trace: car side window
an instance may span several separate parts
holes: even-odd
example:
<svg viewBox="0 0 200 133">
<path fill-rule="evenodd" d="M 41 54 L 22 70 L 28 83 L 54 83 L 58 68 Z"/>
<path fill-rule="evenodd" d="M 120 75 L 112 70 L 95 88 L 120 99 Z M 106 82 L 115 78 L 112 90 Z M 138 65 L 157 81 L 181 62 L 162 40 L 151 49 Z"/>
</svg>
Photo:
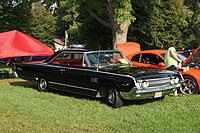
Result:
<svg viewBox="0 0 200 133">
<path fill-rule="evenodd" d="M 130 59 L 132 60 L 130 61 L 139 62 L 140 56 L 140 54 L 138 54 L 134 56 Z"/>
<path fill-rule="evenodd" d="M 149 53 L 145 54 L 146 53 L 142 54 L 141 61 L 141 63 L 143 63 L 157 65 L 161 62 L 163 62 L 163 61 L 158 55 L 152 54 L 147 54 Z"/>
<path fill-rule="evenodd" d="M 50 64 L 58 65 L 62 65 L 75 66 L 82 66 L 83 62 L 83 54 L 81 53 L 63 53 L 61 54 L 54 59 Z"/>
</svg>

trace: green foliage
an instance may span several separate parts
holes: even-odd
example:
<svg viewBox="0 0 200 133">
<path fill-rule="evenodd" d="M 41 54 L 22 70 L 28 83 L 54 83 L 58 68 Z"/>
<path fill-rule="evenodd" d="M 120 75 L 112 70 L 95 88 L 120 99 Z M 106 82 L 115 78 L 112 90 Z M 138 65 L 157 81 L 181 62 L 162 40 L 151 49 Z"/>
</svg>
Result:
<svg viewBox="0 0 200 133">
<path fill-rule="evenodd" d="M 104 1 L 99 0 L 101 1 L 88 0 L 85 0 L 81 3 L 80 4 L 80 8 L 83 7 L 85 6 L 83 5 L 87 5 L 90 9 L 91 10 L 98 16 L 103 20 L 108 21 L 109 21 L 108 18 L 109 17 L 108 12 L 108 8 L 107 10 L 105 6 L 106 2 Z M 82 8 L 83 9 L 79 11 L 84 12 L 85 8 Z"/>
<path fill-rule="evenodd" d="M 76 0 L 70 0 L 66 1 L 64 0 L 60 2 L 60 7 L 63 12 L 60 16 L 62 20 L 60 20 L 64 23 L 65 27 L 64 30 L 67 30 L 69 37 L 69 42 L 72 43 L 81 43 L 81 40 L 79 31 L 80 29 L 79 30 L 79 26 L 81 23 L 79 21 L 79 13 L 78 11 L 79 5 Z M 62 26 L 61 24 L 60 26 Z"/>
<path fill-rule="evenodd" d="M 123 21 L 130 20 L 135 21 L 136 18 L 133 16 L 133 11 L 132 7 L 131 0 L 115 0 L 113 6 L 114 4 L 114 14 L 115 12 L 114 16 L 115 20 L 120 23 L 125 22 Z"/>
<path fill-rule="evenodd" d="M 142 44 L 142 49 L 153 48 L 161 48 L 165 49 L 169 45 L 176 45 L 177 49 L 195 47 L 199 45 L 200 39 L 199 35 L 200 31 L 200 9 L 198 0 L 171 0 L 167 1 L 161 0 L 154 0 L 150 1 L 144 0 L 114 0 L 110 1 L 106 0 L 102 1 L 86 0 L 44 0 L 46 11 L 45 9 L 31 10 L 32 3 L 40 0 L 15 0 L 16 4 L 11 0 L 0 0 L 0 32 L 2 32 L 15 29 L 29 34 L 51 47 L 53 43 L 52 41 L 56 33 L 57 37 L 64 37 L 64 31 L 67 30 L 69 37 L 71 43 L 87 43 L 90 48 L 96 49 L 100 47 L 104 49 L 112 49 L 113 32 L 110 28 L 122 24 L 125 20 L 130 20 L 133 22 L 129 30 L 128 41 L 134 41 Z M 113 25 L 108 28 L 102 25 L 95 19 L 86 12 L 86 6 L 102 20 Z M 57 1 L 57 8 L 53 15 L 48 11 L 50 6 Z M 108 3 L 112 1 L 112 7 L 109 9 Z M 114 11 L 114 15 L 109 15 L 108 11 Z M 38 6 L 39 9 L 42 6 Z"/>
<path fill-rule="evenodd" d="M 85 2 L 90 6 L 92 10 L 97 9 L 96 12 L 98 12 L 101 17 L 107 19 L 105 7 L 102 6 L 103 3 L 100 1 L 91 1 L 89 0 L 85 1 L 75 0 L 62 0 L 57 4 L 59 5 L 59 9 L 56 13 L 58 19 L 57 20 L 57 36 L 63 36 L 64 38 L 64 32 L 66 29 L 69 36 L 69 39 L 70 43 L 86 43 L 89 48 L 91 48 L 95 49 L 99 47 L 99 45 L 105 45 L 105 40 L 107 40 L 106 35 L 108 34 L 102 33 L 107 30 L 104 26 L 104 29 L 99 31 L 99 23 L 86 13 L 83 7 Z M 95 23 L 96 24 L 91 26 L 91 23 Z M 104 40 L 104 43 L 103 41 L 99 42 L 99 40 Z M 100 26 L 101 30 L 103 26 Z"/>
<path fill-rule="evenodd" d="M 99 49 L 112 49 L 112 35 L 111 37 L 112 32 L 110 28 L 106 27 L 100 23 L 93 17 L 86 12 L 85 8 L 81 8 L 84 7 L 85 7 L 85 5 L 94 13 L 100 18 L 104 21 L 109 23 L 109 16 L 107 10 L 103 1 L 86 0 L 80 4 L 79 12 L 80 11 L 79 19 L 82 24 L 81 24 L 79 33 L 80 33 L 81 40 L 82 40 L 87 44 L 87 48 L 90 49 L 98 50 Z"/>
<path fill-rule="evenodd" d="M 65 11 L 63 12 L 65 13 L 63 17 L 63 20 L 68 23 L 71 24 L 73 24 L 73 21 L 77 20 L 77 18 L 79 14 L 78 10 L 77 12 L 78 4 L 77 5 L 76 0 L 70 0 L 66 1 L 64 0 L 60 2 L 60 8 Z"/>
<path fill-rule="evenodd" d="M 83 43 L 85 42 L 82 42 L 80 33 L 80 29 L 81 23 L 74 22 L 73 25 L 70 25 L 67 31 L 67 32 L 70 36 L 69 35 L 69 40 L 71 44 L 76 43 L 74 44 Z"/>
<path fill-rule="evenodd" d="M 2 13 L 3 12 L 3 8 L 0 4 L 0 13 Z M 0 17 L 0 20 L 3 16 L 2 14 Z"/>
<path fill-rule="evenodd" d="M 112 42 L 111 29 L 108 28 L 102 25 L 93 18 L 87 14 L 85 14 L 84 17 L 88 19 L 83 19 L 83 22 L 81 26 L 80 24 L 80 34 L 81 40 L 85 40 L 83 41 L 87 44 L 87 48 L 96 50 L 101 49 L 112 49 Z"/>
<path fill-rule="evenodd" d="M 31 1 L 23 0 L 18 1 L 18 0 L 14 1 L 17 3 L 11 2 L 13 1 L 2 0 L 0 3 L 0 32 L 2 32 L 11 30 L 15 29 L 24 32 L 28 31 L 29 26 L 30 14 L 30 8 L 32 3 Z"/>
<path fill-rule="evenodd" d="M 190 12 L 184 4 L 182 0 L 171 0 L 167 2 L 165 1 L 160 0 L 156 0 L 149 2 L 147 2 L 143 0 L 134 1 L 134 9 L 137 15 L 138 19 L 136 19 L 136 21 L 135 25 L 133 25 L 135 34 L 134 32 L 133 34 L 134 36 L 139 37 L 138 42 L 142 44 L 144 48 L 166 48 L 170 45 L 176 45 L 177 49 L 183 48 L 182 47 L 183 40 L 182 37 L 183 36 L 182 32 L 188 25 L 187 19 L 190 14 Z M 142 7 L 144 7 L 144 12 L 141 13 Z"/>
<path fill-rule="evenodd" d="M 184 36 L 184 40 L 186 48 L 193 48 L 197 47 L 200 43 L 200 39 L 199 35 L 200 27 L 199 28 L 200 20 L 200 1 L 196 0 L 185 0 L 185 5 L 188 6 L 189 11 L 190 9 L 191 14 L 187 21 L 189 22 L 188 28 L 183 31 Z"/>
<path fill-rule="evenodd" d="M 88 8 L 102 20 L 113 25 L 112 27 L 113 29 L 114 25 L 119 25 L 128 19 L 134 21 L 133 12 L 130 0 L 118 1 L 113 1 L 113 7 L 115 15 L 108 14 L 108 10 L 112 11 L 112 7 L 108 6 L 109 1 L 104 1 L 82 0 L 61 0 L 58 5 L 60 5 L 59 11 L 58 16 L 59 14 L 59 19 L 57 22 L 62 22 L 63 26 L 58 23 L 57 23 L 58 29 L 64 29 L 68 31 L 69 36 L 71 43 L 75 42 L 79 42 L 90 43 L 87 45 L 93 44 L 93 46 L 91 45 L 93 47 L 97 48 L 94 44 L 101 45 L 105 45 L 104 48 L 111 48 L 110 46 L 112 38 L 111 37 L 112 33 L 115 33 L 108 30 L 104 30 L 96 32 L 97 26 L 88 26 L 86 25 L 89 25 L 91 21 L 96 21 L 91 23 L 95 23 L 98 22 L 91 17 L 86 16 L 89 14 L 86 11 L 86 7 Z M 95 38 L 102 38 L 102 40 L 110 40 L 110 41 L 106 41 L 108 44 L 103 43 L 98 41 L 100 40 Z M 64 30 L 60 30 L 59 33 L 63 33 Z M 112 17 L 116 18 L 115 19 L 115 23 L 114 21 Z M 88 28 L 90 32 L 86 32 L 84 31 L 88 31 L 87 27 Z M 86 26 L 84 29 L 82 26 Z M 91 27 L 93 27 L 93 32 L 91 28 Z M 93 40 L 94 41 L 89 41 L 89 40 Z M 106 29 L 106 27 L 102 28 Z M 97 33 L 96 35 L 93 33 Z M 103 35 L 107 35 L 107 37 L 105 36 Z M 108 35 L 106 34 L 109 33 Z M 89 37 L 91 38 L 86 38 Z"/>
<path fill-rule="evenodd" d="M 55 23 L 55 17 L 53 17 L 53 15 L 43 7 L 39 1 L 38 3 L 34 3 L 32 10 L 31 9 L 32 17 L 30 23 L 30 29 L 28 33 L 50 47 L 53 48 L 53 42 L 54 34 L 56 30 Z"/>
<path fill-rule="evenodd" d="M 75 0 L 58 0 L 60 1 L 54 0 L 45 0 L 44 3 L 46 3 L 48 5 L 47 8 L 47 10 L 49 6 L 56 2 L 58 7 L 55 10 L 54 16 L 56 16 L 57 17 L 56 22 L 56 36 L 58 36 L 60 38 L 64 38 L 66 29 L 69 35 L 69 39 L 73 42 L 79 42 L 80 38 L 78 32 L 79 34 L 79 28 L 78 30 L 79 22 L 78 18 L 79 14 L 79 11 L 78 13 L 77 9 L 79 6 L 78 2 Z"/>
</svg>

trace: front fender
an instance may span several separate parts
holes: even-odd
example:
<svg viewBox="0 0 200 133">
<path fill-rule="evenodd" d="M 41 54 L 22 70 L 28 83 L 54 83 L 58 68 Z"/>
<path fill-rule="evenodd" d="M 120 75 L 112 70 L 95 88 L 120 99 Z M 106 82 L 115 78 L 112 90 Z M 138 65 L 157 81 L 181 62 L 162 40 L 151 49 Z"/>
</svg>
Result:
<svg viewBox="0 0 200 133">
<path fill-rule="evenodd" d="M 200 70 L 194 69 L 195 68 L 191 68 L 187 71 L 183 72 L 182 70 L 180 71 L 183 76 L 190 76 L 194 78 L 197 82 L 200 89 L 200 75 L 199 77 L 200 73 Z"/>
</svg>

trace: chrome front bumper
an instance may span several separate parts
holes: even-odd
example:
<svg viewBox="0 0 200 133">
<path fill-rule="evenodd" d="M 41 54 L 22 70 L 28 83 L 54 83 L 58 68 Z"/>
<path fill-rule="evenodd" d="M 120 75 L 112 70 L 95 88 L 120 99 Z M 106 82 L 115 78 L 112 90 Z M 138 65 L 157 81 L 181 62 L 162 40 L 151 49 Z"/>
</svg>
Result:
<svg viewBox="0 0 200 133">
<path fill-rule="evenodd" d="M 172 93 L 177 90 L 180 89 L 181 85 L 182 84 L 178 84 L 175 86 L 169 86 L 160 88 L 150 89 L 144 89 L 132 88 L 131 91 L 127 92 L 120 92 L 120 96 L 121 95 L 123 99 L 128 100 L 143 99 L 151 99 L 156 98 L 163 97 L 170 94 L 171 93 Z"/>
</svg>

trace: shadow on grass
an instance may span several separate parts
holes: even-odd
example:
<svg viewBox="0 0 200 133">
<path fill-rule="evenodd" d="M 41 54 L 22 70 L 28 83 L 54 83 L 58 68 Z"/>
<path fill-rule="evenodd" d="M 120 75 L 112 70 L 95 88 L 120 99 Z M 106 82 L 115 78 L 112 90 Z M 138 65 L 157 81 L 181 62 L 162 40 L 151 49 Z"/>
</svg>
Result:
<svg viewBox="0 0 200 133">
<path fill-rule="evenodd" d="M 13 86 L 19 86 L 27 88 L 29 88 L 37 90 L 37 83 L 36 82 L 26 81 L 19 81 L 17 82 L 10 82 L 10 85 Z"/>
<path fill-rule="evenodd" d="M 54 89 L 50 89 L 48 93 L 51 93 L 63 96 L 74 97 L 72 98 L 80 99 L 91 100 L 100 102 L 102 104 L 107 104 L 107 102 L 105 98 L 98 98 L 86 96 L 78 94 L 68 92 Z M 123 106 L 140 105 L 141 105 L 157 101 L 158 100 L 163 100 L 161 99 L 145 99 L 139 100 L 139 99 L 137 100 L 125 100 Z M 27 88 L 33 89 L 39 91 L 37 86 L 37 82 L 31 81 L 20 81 L 18 82 L 11 82 L 10 85 L 13 86 L 21 86 Z"/>
<path fill-rule="evenodd" d="M 60 90 L 52 89 L 51 89 L 46 93 L 51 93 L 63 96 L 67 96 L 79 99 L 85 99 L 94 100 L 98 100 L 98 98 L 95 98 L 82 95 L 72 93 Z M 13 86 L 19 86 L 32 89 L 36 90 L 40 92 L 38 89 L 37 82 L 31 81 L 20 81 L 18 82 L 11 82 L 10 85 Z M 22 89 L 24 89 L 23 87 Z"/>
<path fill-rule="evenodd" d="M 141 105 L 154 102 L 159 100 L 163 100 L 161 99 L 139 99 L 137 100 L 130 100 L 124 101 L 124 105 L 123 106 L 137 105 Z"/>
<path fill-rule="evenodd" d="M 64 91 L 54 90 L 51 89 L 50 93 L 51 92 L 55 94 L 58 94 L 59 95 L 72 97 L 78 99 L 83 99 L 95 101 L 99 102 L 101 104 L 105 104 L 109 106 L 107 101 L 106 98 L 98 98 L 86 96 L 78 94 L 76 94 Z M 163 98 L 159 98 L 155 99 L 146 99 L 130 100 L 124 100 L 123 102 L 123 106 L 139 105 L 141 105 L 154 102 L 159 100 L 163 100 Z"/>
</svg>

